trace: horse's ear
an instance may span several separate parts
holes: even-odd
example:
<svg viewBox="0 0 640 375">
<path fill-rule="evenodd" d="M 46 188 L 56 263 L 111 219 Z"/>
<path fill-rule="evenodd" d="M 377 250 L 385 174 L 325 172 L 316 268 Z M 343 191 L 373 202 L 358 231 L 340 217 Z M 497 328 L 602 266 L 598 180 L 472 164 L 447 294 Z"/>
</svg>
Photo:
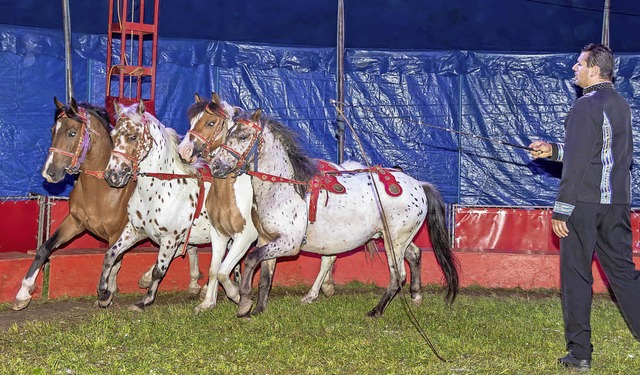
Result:
<svg viewBox="0 0 640 375">
<path fill-rule="evenodd" d="M 137 108 L 137 112 L 139 115 L 143 115 L 145 112 L 145 104 L 143 100 L 141 99 L 139 103 Z"/>
<path fill-rule="evenodd" d="M 115 117 L 118 118 L 122 112 L 122 105 L 116 100 L 113 101 Z"/>
<path fill-rule="evenodd" d="M 63 108 L 64 106 L 64 104 L 60 102 L 57 98 L 57 97 L 54 96 L 54 101 L 56 108 L 57 109 L 59 110 Z"/>
<path fill-rule="evenodd" d="M 79 112 L 78 107 L 76 101 L 73 97 L 71 97 L 70 106 L 71 111 L 78 115 Z"/>
<path fill-rule="evenodd" d="M 195 102 L 198 103 L 202 101 L 202 100 L 198 93 L 195 93 Z"/>
<path fill-rule="evenodd" d="M 259 108 L 252 114 L 251 119 L 252 121 L 257 122 L 259 121 L 262 114 L 262 110 Z"/>
<path fill-rule="evenodd" d="M 235 117 L 239 115 L 239 114 L 243 112 L 243 109 L 241 107 L 235 106 L 233 108 L 234 113 L 233 116 Z"/>
<path fill-rule="evenodd" d="M 220 103 L 220 99 L 218 95 L 214 92 L 212 92 L 212 96 L 211 100 L 214 104 L 219 105 Z"/>
</svg>

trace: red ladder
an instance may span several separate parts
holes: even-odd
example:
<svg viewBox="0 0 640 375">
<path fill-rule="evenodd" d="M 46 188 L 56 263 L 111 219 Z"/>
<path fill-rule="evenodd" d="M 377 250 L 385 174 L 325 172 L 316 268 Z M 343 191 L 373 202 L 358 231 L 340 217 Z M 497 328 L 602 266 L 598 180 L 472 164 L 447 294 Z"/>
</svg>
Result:
<svg viewBox="0 0 640 375">
<path fill-rule="evenodd" d="M 145 0 L 139 0 L 139 7 L 135 6 L 136 0 L 109 0 L 109 19 L 107 38 L 106 85 L 105 107 L 113 120 L 114 116 L 114 102 L 130 105 L 144 99 L 146 110 L 155 115 L 155 92 L 159 4 L 160 0 L 151 0 L 153 7 L 153 15 L 145 14 Z M 114 61 L 113 54 L 113 39 L 120 39 L 120 50 Z M 149 42 L 152 51 L 151 56 L 151 62 L 144 54 L 144 49 L 149 47 Z M 112 82 L 117 76 L 117 95 L 112 95 Z M 149 97 L 143 99 L 143 85 Z M 153 23 L 145 23 L 145 19 L 153 18 Z M 114 10 L 114 2 L 116 2 L 116 6 Z"/>
</svg>

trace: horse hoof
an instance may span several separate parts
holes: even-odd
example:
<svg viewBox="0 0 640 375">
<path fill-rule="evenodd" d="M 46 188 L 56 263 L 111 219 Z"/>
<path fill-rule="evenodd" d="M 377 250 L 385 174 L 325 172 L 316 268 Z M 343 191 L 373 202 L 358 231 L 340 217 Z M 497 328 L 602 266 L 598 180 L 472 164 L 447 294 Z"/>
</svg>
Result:
<svg viewBox="0 0 640 375">
<path fill-rule="evenodd" d="M 110 291 L 105 289 L 106 290 L 98 290 L 98 303 L 99 307 L 105 308 L 110 306 L 112 302 L 113 296 L 113 295 Z"/>
<path fill-rule="evenodd" d="M 314 302 L 315 302 L 316 298 L 307 295 L 301 299 L 301 303 L 304 304 L 310 304 Z"/>
<path fill-rule="evenodd" d="M 321 288 L 322 291 L 324 295 L 328 298 L 332 297 L 335 293 L 335 288 L 333 284 L 325 285 L 323 284 Z"/>
<path fill-rule="evenodd" d="M 250 299 L 242 299 L 241 297 L 239 305 L 238 303 L 237 317 L 244 317 L 248 315 L 250 313 L 252 305 L 252 300 Z"/>
<path fill-rule="evenodd" d="M 24 309 L 30 304 L 31 298 L 23 300 L 15 300 L 12 304 L 11 308 L 16 311 L 19 311 Z"/>
<path fill-rule="evenodd" d="M 129 311 L 136 312 L 144 312 L 144 309 L 145 305 L 141 302 L 134 304 L 129 306 L 128 309 Z"/>
<path fill-rule="evenodd" d="M 201 289 L 201 287 L 197 286 L 190 286 L 187 291 L 188 294 L 193 295 L 198 295 L 200 293 Z"/>
<path fill-rule="evenodd" d="M 237 305 L 240 303 L 240 296 L 238 295 L 234 295 L 236 296 L 228 296 L 229 301 L 230 300 Z"/>
<path fill-rule="evenodd" d="M 100 300 L 95 301 L 94 304 L 95 307 L 106 308 L 110 307 L 112 304 L 112 300 L 111 298 L 109 299 L 104 301 Z"/>
<path fill-rule="evenodd" d="M 138 286 L 143 289 L 147 289 L 150 287 L 151 283 L 151 278 L 148 279 L 143 276 L 138 280 Z"/>
<path fill-rule="evenodd" d="M 196 307 L 195 310 L 194 309 L 196 315 L 198 315 L 208 310 L 214 309 L 213 308 L 217 305 L 215 304 L 206 304 L 202 303 Z"/>
<path fill-rule="evenodd" d="M 419 296 L 413 297 L 412 296 L 411 301 L 413 305 L 414 306 L 420 306 L 423 300 L 423 299 L 422 295 L 417 295 Z"/>
<path fill-rule="evenodd" d="M 378 318 L 382 316 L 382 313 L 374 309 L 367 313 L 367 317 L 374 318 Z"/>
</svg>

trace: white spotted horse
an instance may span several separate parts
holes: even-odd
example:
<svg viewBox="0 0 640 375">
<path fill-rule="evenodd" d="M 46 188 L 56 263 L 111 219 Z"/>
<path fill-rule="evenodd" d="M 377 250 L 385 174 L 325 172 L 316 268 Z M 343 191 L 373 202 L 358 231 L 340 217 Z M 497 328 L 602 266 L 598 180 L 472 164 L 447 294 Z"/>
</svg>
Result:
<svg viewBox="0 0 640 375">
<path fill-rule="evenodd" d="M 211 222 L 219 235 L 217 244 L 211 244 L 222 252 L 231 239 L 231 244 L 221 264 L 212 262 L 209 272 L 209 280 L 218 280 L 224 288 L 228 298 L 237 303 L 239 302 L 239 286 L 229 279 L 233 269 L 244 256 L 251 245 L 257 239 L 258 233 L 252 219 L 253 191 L 249 175 L 229 176 L 223 179 L 213 179 L 212 186 L 205 203 Z M 215 149 L 222 143 L 222 137 L 233 123 L 233 116 L 238 109 L 221 100 L 214 92 L 211 100 L 203 100 L 196 94 L 195 103 L 190 106 L 187 113 L 190 124 L 190 129 L 180 144 L 179 151 L 184 161 L 195 162 L 200 155 L 206 160 L 209 156 L 210 150 Z M 198 310 L 208 309 L 215 304 L 214 288 L 207 287 L 204 300 Z"/>
<path fill-rule="evenodd" d="M 211 185 L 207 168 L 201 170 L 181 162 L 178 152 L 178 136 L 174 130 L 166 127 L 145 109 L 144 101 L 129 106 L 115 103 L 116 125 L 110 134 L 114 144 L 105 173 L 105 179 L 113 187 L 122 187 L 132 178 L 136 179 L 137 184 L 128 204 L 129 221 L 118 240 L 105 254 L 102 273 L 98 285 L 98 303 L 105 308 L 113 291 L 108 288 L 107 280 L 117 259 L 139 241 L 148 238 L 158 244 L 159 252 L 147 293 L 132 309 L 141 310 L 154 302 L 159 284 L 165 275 L 173 258 L 180 255 L 186 245 L 208 244 L 217 234 L 211 225 L 203 203 Z M 224 255 L 213 251 L 212 263 Z"/>
<path fill-rule="evenodd" d="M 444 275 L 447 289 L 445 300 L 452 304 L 458 291 L 457 262 L 451 250 L 448 233 L 445 223 L 444 204 L 438 190 L 429 183 L 418 181 L 403 172 L 376 167 L 374 171 L 341 171 L 320 173 L 317 162 L 305 155 L 297 141 L 293 131 L 257 110 L 254 114 L 240 113 L 226 136 L 226 140 L 212 158 L 210 165 L 213 177 L 224 177 L 231 173 L 251 173 L 257 214 L 262 229 L 271 235 L 271 241 L 251 251 L 245 260 L 240 289 L 240 300 L 237 315 L 242 316 L 249 314 L 253 304 L 251 294 L 252 278 L 258 264 L 264 260 L 296 255 L 300 250 L 330 256 L 349 251 L 364 244 L 373 238 L 382 236 L 390 273 L 389 285 L 378 304 L 367 314 L 374 317 L 382 315 L 387 305 L 400 290 L 406 277 L 403 259 L 407 251 L 420 251 L 411 241 L 426 220 L 437 261 Z M 268 296 L 269 283 L 260 283 L 260 295 L 254 313 L 264 311 Z M 328 270 L 333 259 L 323 258 L 319 278 Z M 321 281 L 317 280 L 308 295 L 312 299 Z M 412 299 L 419 293 L 419 285 L 411 285 Z M 324 185 L 327 189 L 317 189 L 314 185 Z"/>
<path fill-rule="evenodd" d="M 42 170 L 42 175 L 49 183 L 56 183 L 62 180 L 66 173 L 79 175 L 69 195 L 69 212 L 54 233 L 39 247 L 12 305 L 13 310 L 20 310 L 27 307 L 32 298 L 31 294 L 35 287 L 35 281 L 40 269 L 54 251 L 86 230 L 113 245 L 119 237 L 128 221 L 127 212 L 127 203 L 135 187 L 134 181 L 121 188 L 112 188 L 105 182 L 103 173 L 113 146 L 109 133 L 111 129 L 107 112 L 104 108 L 85 103 L 77 104 L 73 97 L 67 107 L 55 97 L 54 102 L 56 107 L 52 129 L 52 138 L 47 159 Z M 195 247 L 189 250 L 191 266 L 191 277 L 190 290 L 197 294 L 199 272 Z M 121 265 L 118 261 L 114 267 L 113 277 L 109 279 L 111 289 L 116 290 L 116 275 Z M 147 273 L 149 278 L 153 267 Z"/>
</svg>

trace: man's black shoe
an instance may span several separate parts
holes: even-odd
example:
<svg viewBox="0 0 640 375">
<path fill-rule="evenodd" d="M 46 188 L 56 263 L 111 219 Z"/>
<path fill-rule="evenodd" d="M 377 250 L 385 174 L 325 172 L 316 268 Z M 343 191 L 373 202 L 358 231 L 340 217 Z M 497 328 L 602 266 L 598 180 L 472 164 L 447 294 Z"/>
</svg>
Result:
<svg viewBox="0 0 640 375">
<path fill-rule="evenodd" d="M 575 357 L 571 351 L 565 357 L 558 359 L 558 363 L 566 368 L 575 369 L 579 371 L 588 371 L 591 367 L 591 360 L 584 359 L 580 360 Z"/>
</svg>

